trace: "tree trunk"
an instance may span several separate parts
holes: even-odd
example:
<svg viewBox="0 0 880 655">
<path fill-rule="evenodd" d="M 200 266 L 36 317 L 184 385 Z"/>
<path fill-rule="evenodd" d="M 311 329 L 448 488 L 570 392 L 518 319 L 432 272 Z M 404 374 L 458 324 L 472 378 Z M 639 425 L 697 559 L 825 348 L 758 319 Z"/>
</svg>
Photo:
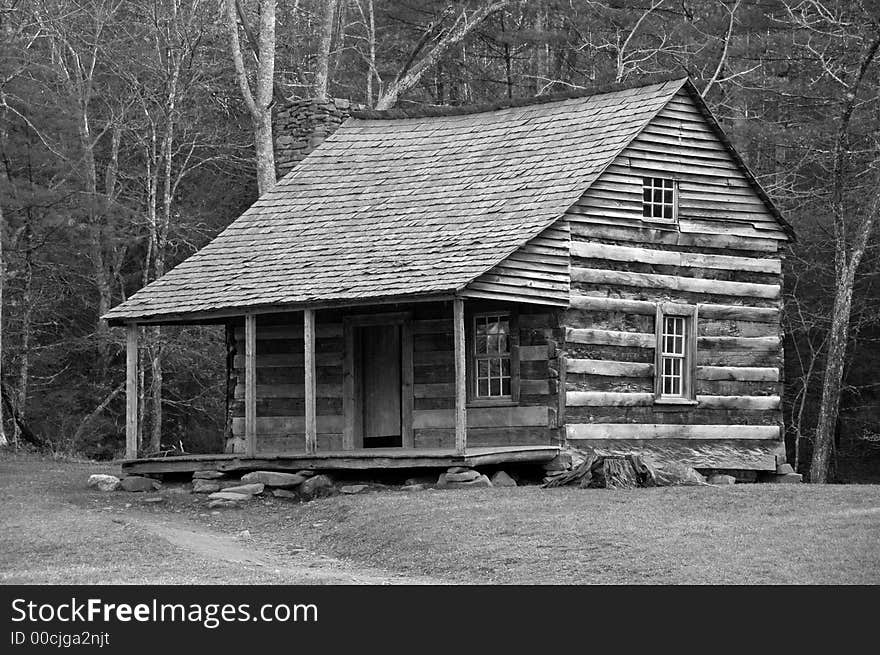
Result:
<svg viewBox="0 0 880 655">
<path fill-rule="evenodd" d="M 334 23 L 338 0 L 325 0 L 325 11 L 323 19 L 321 45 L 318 55 L 315 79 L 315 86 L 314 91 L 316 99 L 324 101 L 328 98 L 329 74 L 329 65 Z"/>
<path fill-rule="evenodd" d="M 811 474 L 811 482 L 825 483 L 829 481 L 834 452 L 834 444 L 840 401 L 841 389 L 848 336 L 854 280 L 854 271 L 847 270 L 842 280 L 838 280 L 832 317 L 820 406 L 812 459 Z"/>
<path fill-rule="evenodd" d="M 876 214 L 880 212 L 880 192 L 874 196 L 872 204 L 862 222 L 857 224 L 851 245 L 848 240 L 848 222 L 852 222 L 851 213 L 846 201 L 846 177 L 850 158 L 849 129 L 861 86 L 874 59 L 880 49 L 880 31 L 877 32 L 860 62 L 857 74 L 847 90 L 839 121 L 835 147 L 832 201 L 831 206 L 834 226 L 836 288 L 818 419 L 815 437 L 810 477 L 812 482 L 824 483 L 828 481 L 834 454 L 834 442 L 839 412 L 844 366 L 855 276 L 872 230 Z"/>
<path fill-rule="evenodd" d="M 5 279 L 5 263 L 3 247 L 3 243 L 5 232 L 5 222 L 2 209 L 2 205 L 0 205 L 0 383 L 2 383 L 2 372 L 3 348 L 2 342 L 3 330 L 3 323 L 2 319 L 3 315 L 3 291 Z M 9 444 L 5 433 L 4 422 L 3 403 L 0 401 L 0 448 Z"/>
<path fill-rule="evenodd" d="M 273 188 L 276 182 L 272 133 L 272 108 L 274 88 L 275 33 L 275 18 L 276 0 L 260 0 L 259 7 L 260 23 L 259 28 L 255 92 L 252 94 L 243 59 L 238 32 L 238 21 L 236 13 L 235 0 L 226 0 L 227 12 L 227 26 L 229 33 L 231 53 L 241 94 L 251 116 L 254 133 L 258 190 L 259 196 Z"/>
<path fill-rule="evenodd" d="M 24 286 L 22 296 L 22 312 L 21 343 L 19 361 L 19 369 L 17 395 L 17 403 L 18 411 L 22 421 L 27 421 L 27 407 L 31 338 L 31 330 L 33 314 L 33 234 L 30 224 L 30 212 L 28 211 L 28 221 L 22 235 L 22 246 L 25 254 L 24 273 Z M 15 423 L 14 430 L 13 442 L 17 444 L 20 437 L 19 423 Z"/>
</svg>

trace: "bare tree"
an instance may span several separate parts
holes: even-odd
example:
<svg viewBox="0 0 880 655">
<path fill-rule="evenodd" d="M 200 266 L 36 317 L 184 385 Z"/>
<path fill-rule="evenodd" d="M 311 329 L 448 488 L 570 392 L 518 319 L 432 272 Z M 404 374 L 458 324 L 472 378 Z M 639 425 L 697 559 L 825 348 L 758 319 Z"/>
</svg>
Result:
<svg viewBox="0 0 880 655">
<path fill-rule="evenodd" d="M 257 36 L 256 68 L 253 93 L 243 58 L 239 35 L 239 25 L 238 14 L 245 15 L 240 9 L 237 0 L 225 0 L 231 53 L 241 94 L 250 115 L 253 127 L 255 148 L 258 190 L 260 195 L 273 188 L 276 182 L 272 128 L 272 109 L 274 90 L 276 0 L 258 0 L 259 28 Z"/>
<path fill-rule="evenodd" d="M 835 118 L 836 127 L 831 174 L 830 209 L 833 230 L 835 285 L 818 418 L 814 441 L 810 477 L 813 482 L 825 483 L 829 480 L 834 454 L 834 442 L 840 406 L 845 358 L 849 339 L 853 293 L 858 269 L 880 210 L 880 194 L 876 181 L 868 201 L 859 208 L 861 198 L 854 198 L 849 188 L 852 183 L 854 158 L 851 129 L 855 111 L 862 101 L 861 96 L 870 82 L 869 71 L 880 53 L 880 16 L 872 14 L 863 4 L 853 15 L 847 14 L 847 6 L 829 6 L 818 0 L 813 0 L 787 6 L 790 18 L 808 35 L 804 45 L 829 79 L 841 87 L 842 99 L 839 112 Z M 858 60 L 851 67 L 830 48 L 813 45 L 812 36 L 823 42 L 856 43 L 861 51 Z M 864 27 L 861 33 L 853 27 L 857 25 Z M 877 87 L 871 87 L 870 92 L 876 95 Z M 880 162 L 874 160 L 873 167 L 877 167 Z M 855 48 L 851 46 L 846 51 L 852 52 Z M 875 141 L 873 149 L 880 149 Z"/>
<path fill-rule="evenodd" d="M 402 93 L 414 87 L 428 70 L 435 66 L 446 51 L 466 37 L 489 16 L 511 4 L 512 0 L 495 0 L 469 13 L 464 8 L 457 16 L 450 27 L 444 29 L 440 26 L 444 19 L 452 13 L 452 6 L 448 8 L 438 20 L 431 23 L 426 29 L 422 38 L 416 45 L 406 63 L 394 80 L 387 86 L 376 104 L 376 108 L 381 110 L 393 108 Z M 429 51 L 423 53 L 424 47 L 432 40 L 437 42 Z"/>
<path fill-rule="evenodd" d="M 329 79 L 329 66 L 334 24 L 338 0 L 325 0 L 325 11 L 322 22 L 321 42 L 317 60 L 314 94 L 317 100 L 327 100 Z"/>
<path fill-rule="evenodd" d="M 2 341 L 3 329 L 2 325 L 3 315 L 3 291 L 5 276 L 6 263 L 4 258 L 3 245 L 4 236 L 6 231 L 5 220 L 3 216 L 2 203 L 0 203 L 0 383 L 2 383 L 2 370 L 3 348 Z M 0 447 L 8 446 L 8 441 L 5 432 L 3 416 L 3 403 L 0 401 Z"/>
</svg>

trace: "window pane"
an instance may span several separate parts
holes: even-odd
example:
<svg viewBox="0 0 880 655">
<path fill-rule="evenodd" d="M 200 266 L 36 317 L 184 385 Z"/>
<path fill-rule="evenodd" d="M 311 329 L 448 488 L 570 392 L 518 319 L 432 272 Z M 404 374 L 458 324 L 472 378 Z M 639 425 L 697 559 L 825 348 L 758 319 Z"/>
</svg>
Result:
<svg viewBox="0 0 880 655">
<path fill-rule="evenodd" d="M 489 371 L 488 360 L 478 360 L 477 364 L 478 366 L 478 378 L 484 378 L 488 377 Z"/>
<path fill-rule="evenodd" d="M 501 396 L 500 383 L 500 379 L 496 378 L 492 378 L 490 381 L 490 396 Z"/>
<path fill-rule="evenodd" d="M 663 192 L 659 189 L 655 189 L 653 192 L 653 202 L 657 204 L 663 203 L 662 202 L 663 196 Z"/>
<path fill-rule="evenodd" d="M 489 387 L 487 379 L 478 379 L 478 388 L 477 395 L 483 397 L 487 396 L 489 395 L 488 391 Z"/>
<path fill-rule="evenodd" d="M 510 360 L 506 358 L 502 360 L 502 375 L 508 377 L 510 376 Z"/>
<path fill-rule="evenodd" d="M 509 377 L 502 378 L 502 395 L 508 396 L 511 394 L 510 387 L 511 382 Z"/>
<path fill-rule="evenodd" d="M 489 362 L 489 377 L 496 378 L 500 377 L 501 361 L 500 359 L 490 359 Z"/>
<path fill-rule="evenodd" d="M 665 192 L 664 190 L 663 198 L 665 203 L 671 205 L 673 202 L 673 191 L 671 190 L 666 190 Z"/>
</svg>

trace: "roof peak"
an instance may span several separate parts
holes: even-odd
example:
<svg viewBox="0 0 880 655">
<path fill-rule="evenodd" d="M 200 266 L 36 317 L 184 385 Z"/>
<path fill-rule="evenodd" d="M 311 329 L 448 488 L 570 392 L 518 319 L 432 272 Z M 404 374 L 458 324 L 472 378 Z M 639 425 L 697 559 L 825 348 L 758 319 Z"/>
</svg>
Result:
<svg viewBox="0 0 880 655">
<path fill-rule="evenodd" d="M 444 105 L 422 106 L 409 109 L 396 108 L 385 110 L 363 109 L 352 111 L 351 116 L 358 119 L 369 120 L 387 120 L 452 116 L 492 112 L 505 109 L 537 105 L 622 91 L 676 81 L 684 82 L 691 80 L 687 75 L 671 74 L 645 75 L 627 82 L 612 83 L 558 93 L 508 99 L 492 103 L 484 103 L 465 105 Z"/>
</svg>

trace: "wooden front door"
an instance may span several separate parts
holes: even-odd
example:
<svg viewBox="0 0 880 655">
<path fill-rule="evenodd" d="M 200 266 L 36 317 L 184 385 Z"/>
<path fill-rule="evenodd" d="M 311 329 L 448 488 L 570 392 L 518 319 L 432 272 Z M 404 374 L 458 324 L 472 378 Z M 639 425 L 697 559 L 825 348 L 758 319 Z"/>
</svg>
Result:
<svg viewBox="0 0 880 655">
<path fill-rule="evenodd" d="M 363 447 L 399 447 L 403 445 L 401 393 L 401 324 L 385 325 L 367 325 L 360 327 L 360 351 L 362 427 Z"/>
</svg>

